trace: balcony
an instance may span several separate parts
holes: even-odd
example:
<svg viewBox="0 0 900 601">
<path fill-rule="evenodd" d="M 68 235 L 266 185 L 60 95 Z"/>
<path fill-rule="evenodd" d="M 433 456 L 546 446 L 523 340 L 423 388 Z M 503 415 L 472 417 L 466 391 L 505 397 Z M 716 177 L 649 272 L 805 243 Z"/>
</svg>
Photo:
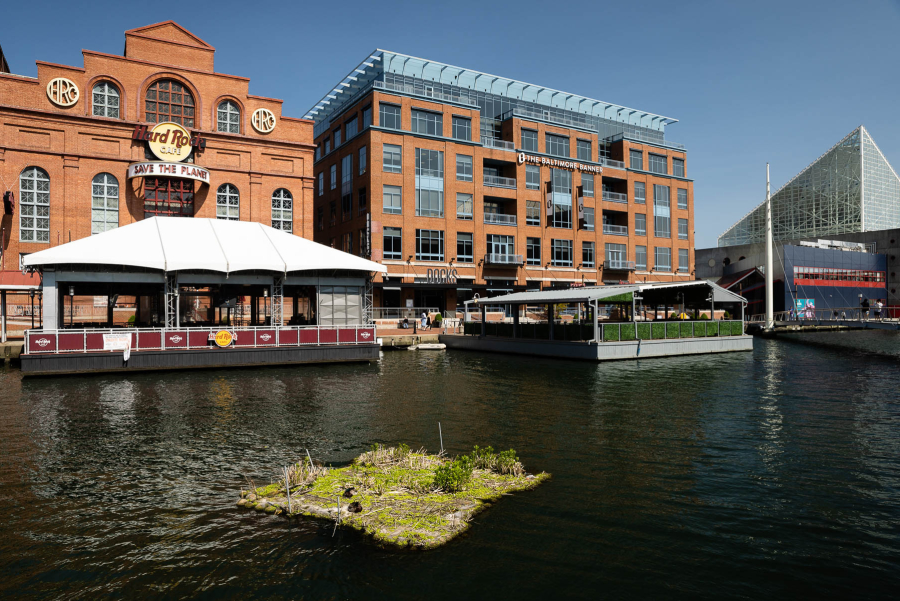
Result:
<svg viewBox="0 0 900 601">
<path fill-rule="evenodd" d="M 627 194 L 623 193 L 608 191 L 602 191 L 602 197 L 603 201 L 627 204 L 628 200 Z"/>
<path fill-rule="evenodd" d="M 683 144 L 672 142 L 664 139 L 664 135 L 660 132 L 660 135 L 651 135 L 635 128 L 628 128 L 627 132 L 616 134 L 606 139 L 611 142 L 616 142 L 625 139 L 646 143 L 661 147 L 682 150 L 686 149 Z"/>
<path fill-rule="evenodd" d="M 600 157 L 600 163 L 606 166 L 613 168 L 621 169 L 625 169 L 625 164 L 623 161 L 619 161 L 602 157 Z"/>
<path fill-rule="evenodd" d="M 513 142 L 493 138 L 485 136 L 481 136 L 481 142 L 484 147 L 493 148 L 515 152 L 515 146 Z"/>
<path fill-rule="evenodd" d="M 616 225 L 610 224 L 603 224 L 603 233 L 609 235 L 628 236 L 628 230 L 627 226 Z"/>
<path fill-rule="evenodd" d="M 485 255 L 484 260 L 485 264 L 500 265 L 514 265 L 516 266 L 524 264 L 523 257 L 522 255 L 512 254 L 502 254 L 490 253 Z"/>
<path fill-rule="evenodd" d="M 635 261 L 613 260 L 607 260 L 604 264 L 604 268 L 608 270 L 616 270 L 635 271 Z"/>
<path fill-rule="evenodd" d="M 506 177 L 491 175 L 484 175 L 484 186 L 512 189 L 516 189 L 517 187 L 516 179 Z"/>
<path fill-rule="evenodd" d="M 517 220 L 516 215 L 493 213 L 484 213 L 484 223 L 488 224 L 502 225 L 517 226 Z"/>
</svg>

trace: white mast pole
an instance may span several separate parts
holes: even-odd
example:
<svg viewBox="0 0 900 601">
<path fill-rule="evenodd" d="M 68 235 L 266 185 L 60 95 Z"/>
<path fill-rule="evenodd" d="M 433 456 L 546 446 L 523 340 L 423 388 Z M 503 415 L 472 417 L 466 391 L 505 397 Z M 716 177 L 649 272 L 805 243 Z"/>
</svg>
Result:
<svg viewBox="0 0 900 601">
<path fill-rule="evenodd" d="M 769 165 L 767 162 L 766 205 L 766 255 L 765 278 L 766 310 L 766 320 L 765 329 L 771 331 L 774 326 L 773 299 L 773 241 L 772 218 L 769 173 Z"/>
</svg>

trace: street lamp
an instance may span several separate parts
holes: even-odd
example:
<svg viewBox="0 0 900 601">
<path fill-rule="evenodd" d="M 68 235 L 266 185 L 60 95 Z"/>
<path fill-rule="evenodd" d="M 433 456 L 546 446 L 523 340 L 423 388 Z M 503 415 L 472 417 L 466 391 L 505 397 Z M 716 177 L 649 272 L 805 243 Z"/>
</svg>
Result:
<svg viewBox="0 0 900 601">
<path fill-rule="evenodd" d="M 35 326 L 34 321 L 34 303 L 35 291 L 31 289 L 30 293 L 31 309 L 31 327 L 33 330 Z"/>
<path fill-rule="evenodd" d="M 74 295 L 75 293 L 74 286 L 69 286 L 70 308 L 70 327 L 73 327 L 74 323 Z"/>
<path fill-rule="evenodd" d="M 265 288 L 263 292 L 264 300 L 264 325 L 268 325 L 268 303 L 269 289 Z"/>
</svg>

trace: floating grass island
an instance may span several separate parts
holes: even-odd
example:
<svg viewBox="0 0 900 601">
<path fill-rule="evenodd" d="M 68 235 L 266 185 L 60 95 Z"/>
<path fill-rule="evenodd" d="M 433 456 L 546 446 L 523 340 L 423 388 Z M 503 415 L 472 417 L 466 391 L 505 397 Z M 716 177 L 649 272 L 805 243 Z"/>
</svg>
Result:
<svg viewBox="0 0 900 601">
<path fill-rule="evenodd" d="M 377 445 L 355 459 L 347 467 L 333 468 L 313 464 L 309 459 L 283 469 L 283 477 L 269 485 L 241 492 L 238 506 L 290 518 L 305 516 L 331 520 L 337 526 L 353 528 L 372 536 L 380 545 L 404 548 L 428 549 L 440 546 L 466 530 L 473 516 L 491 505 L 504 495 L 533 488 L 551 476 L 547 473 L 527 474 L 512 449 L 496 454 L 490 446 L 483 450 L 476 446 L 471 453 L 451 459 L 443 454 L 429 454 L 423 449 L 412 452 L 408 446 L 386 447 Z"/>
</svg>

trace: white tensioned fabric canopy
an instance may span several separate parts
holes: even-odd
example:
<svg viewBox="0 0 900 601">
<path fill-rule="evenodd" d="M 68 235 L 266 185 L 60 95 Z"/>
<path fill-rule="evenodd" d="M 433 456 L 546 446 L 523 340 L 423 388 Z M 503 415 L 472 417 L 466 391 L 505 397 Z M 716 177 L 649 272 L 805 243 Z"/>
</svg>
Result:
<svg viewBox="0 0 900 601">
<path fill-rule="evenodd" d="M 273 228 L 259 223 L 198 218 L 170 217 L 153 217 L 135 223 L 28 255 L 22 259 L 26 268 L 68 264 L 139 267 L 167 272 L 201 270 L 228 273 L 253 270 L 285 273 L 289 272 L 319 270 L 349 270 L 367 272 L 386 272 L 387 268 L 379 264 Z"/>
</svg>

